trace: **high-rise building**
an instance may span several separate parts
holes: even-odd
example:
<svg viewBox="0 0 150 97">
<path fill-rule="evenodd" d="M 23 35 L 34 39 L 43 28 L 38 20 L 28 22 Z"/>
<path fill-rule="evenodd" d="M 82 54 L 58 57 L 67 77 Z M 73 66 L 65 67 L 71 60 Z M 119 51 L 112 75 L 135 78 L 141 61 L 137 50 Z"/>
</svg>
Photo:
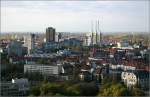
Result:
<svg viewBox="0 0 150 97">
<path fill-rule="evenodd" d="M 93 45 L 96 44 L 97 44 L 97 33 L 92 33 L 93 35 L 92 34 L 93 39 L 92 37 L 93 41 L 92 39 Z"/>
<path fill-rule="evenodd" d="M 35 34 L 31 34 L 24 37 L 24 46 L 28 48 L 28 55 L 29 53 L 30 55 L 35 48 L 35 36 L 36 38 Z"/>
<path fill-rule="evenodd" d="M 60 42 L 61 37 L 62 39 L 62 34 L 60 32 L 58 35 L 58 42 Z"/>
<path fill-rule="evenodd" d="M 46 30 L 46 42 L 50 42 L 55 41 L 55 35 L 56 33 L 54 28 L 50 27 L 49 26 Z"/>
<path fill-rule="evenodd" d="M 32 51 L 35 47 L 35 34 L 31 34 L 31 49 Z"/>
<path fill-rule="evenodd" d="M 55 33 L 55 42 L 60 42 L 61 37 L 62 37 L 61 33 Z"/>
<path fill-rule="evenodd" d="M 85 36 L 83 43 L 85 43 L 82 45 L 88 46 L 92 45 L 92 37 L 91 33 L 86 33 Z"/>
</svg>

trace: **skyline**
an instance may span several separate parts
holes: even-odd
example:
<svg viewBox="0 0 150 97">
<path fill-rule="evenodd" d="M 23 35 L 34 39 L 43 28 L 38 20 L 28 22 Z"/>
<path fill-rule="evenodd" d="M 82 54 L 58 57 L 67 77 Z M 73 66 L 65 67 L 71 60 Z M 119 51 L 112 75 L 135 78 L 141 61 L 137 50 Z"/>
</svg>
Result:
<svg viewBox="0 0 150 97">
<path fill-rule="evenodd" d="M 95 21 L 99 19 L 100 23 L 100 28 L 102 32 L 149 32 L 149 1 L 1 1 L 1 32 L 45 32 L 46 27 L 52 26 L 52 27 L 56 28 L 57 33 L 58 32 L 91 32 L 91 21 Z"/>
</svg>

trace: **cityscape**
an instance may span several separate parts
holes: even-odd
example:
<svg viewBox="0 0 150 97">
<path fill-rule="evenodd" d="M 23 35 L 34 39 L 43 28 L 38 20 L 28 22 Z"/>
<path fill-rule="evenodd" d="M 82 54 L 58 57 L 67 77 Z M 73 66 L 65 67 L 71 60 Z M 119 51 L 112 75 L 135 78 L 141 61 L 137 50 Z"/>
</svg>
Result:
<svg viewBox="0 0 150 97">
<path fill-rule="evenodd" d="M 20 1 L 1 1 L 2 9 L 1 18 L 2 16 L 0 38 L 0 79 L 0 93 L 1 97 L 6 96 L 22 96 L 31 97 L 44 96 L 48 97 L 53 96 L 114 96 L 142 96 L 149 97 L 150 93 L 149 87 L 150 87 L 149 81 L 150 67 L 150 38 L 149 23 L 146 21 L 149 20 L 149 11 L 147 12 L 150 2 L 145 0 L 146 1 L 84 1 L 43 1 Z M 106 19 L 115 19 L 109 21 L 113 23 L 104 23 Z M 114 12 L 120 12 L 120 17 L 118 18 L 113 16 L 118 14 Z M 105 16 L 107 12 L 114 18 L 112 18 Z M 117 10 L 116 6 L 124 6 Z M 48 16 L 45 16 L 44 11 L 47 13 L 49 12 Z M 101 18 L 102 14 L 96 14 L 103 12 L 103 18 Z M 121 13 L 125 14 L 127 15 L 122 17 Z M 137 11 L 137 7 L 142 10 Z M 71 13 L 76 13 L 72 15 L 68 15 Z M 89 15 L 89 16 L 85 17 L 82 15 Z M 61 11 L 66 12 L 64 15 Z M 41 16 L 37 16 L 36 12 Z M 29 16 L 28 18 L 22 14 Z M 58 13 L 62 14 L 59 17 Z M 94 17 L 90 14 L 95 14 Z M 90 13 L 85 14 L 86 11 Z M 29 20 L 32 22 L 25 22 Z M 112 12 L 109 12 L 110 8 Z M 131 22 L 132 19 L 133 25 Z M 27 18 L 20 18 L 25 17 Z M 116 22 L 121 21 L 123 22 Z"/>
</svg>

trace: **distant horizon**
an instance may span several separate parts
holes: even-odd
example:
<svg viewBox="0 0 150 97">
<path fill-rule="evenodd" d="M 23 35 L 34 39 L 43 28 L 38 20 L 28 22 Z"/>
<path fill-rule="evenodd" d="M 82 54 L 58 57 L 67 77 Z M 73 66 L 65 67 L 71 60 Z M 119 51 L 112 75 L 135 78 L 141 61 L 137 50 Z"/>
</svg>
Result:
<svg viewBox="0 0 150 97">
<path fill-rule="evenodd" d="M 143 1 L 83 1 L 30 1 L 1 1 L 1 32 L 44 32 L 46 28 L 47 27 L 51 26 L 55 28 L 57 32 L 91 32 L 92 28 L 92 23 L 93 25 L 93 30 L 95 31 L 96 24 L 95 23 L 98 19 L 100 24 L 99 26 L 101 31 L 104 32 L 150 32 L 149 25 L 150 16 L 149 11 L 149 4 L 150 2 L 146 0 Z"/>
<path fill-rule="evenodd" d="M 39 31 L 33 32 L 30 31 L 26 32 L 21 32 L 23 31 L 19 32 L 12 31 L 10 32 L 0 32 L 0 34 L 9 34 L 7 33 L 11 34 L 15 34 L 15 33 L 19 34 L 32 33 L 36 33 L 34 34 L 38 33 L 42 34 L 46 33 L 46 31 L 44 32 L 37 32 Z M 143 33 L 150 34 L 150 32 L 135 32 L 131 31 L 127 32 L 120 31 L 118 32 L 100 32 L 103 34 L 110 34 L 121 33 L 119 34 L 123 33 L 121 34 L 128 33 L 133 33 L 138 34 Z M 85 33 L 93 33 L 91 32 L 76 32 L 64 31 L 66 32 L 62 31 L 56 31 L 56 33 L 78 33 L 76 34 Z M 98 33 L 99 33 L 99 32 L 98 31 Z"/>
</svg>

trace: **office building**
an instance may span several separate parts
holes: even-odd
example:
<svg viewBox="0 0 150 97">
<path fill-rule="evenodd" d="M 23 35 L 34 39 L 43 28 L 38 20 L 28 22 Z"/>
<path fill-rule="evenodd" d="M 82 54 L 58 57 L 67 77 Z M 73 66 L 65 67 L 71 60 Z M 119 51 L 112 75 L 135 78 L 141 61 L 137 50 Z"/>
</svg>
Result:
<svg viewBox="0 0 150 97">
<path fill-rule="evenodd" d="M 86 33 L 85 38 L 83 43 L 85 43 L 82 45 L 89 46 L 92 44 L 92 37 L 91 33 Z"/>
<path fill-rule="evenodd" d="M 36 38 L 35 34 L 31 34 L 24 37 L 24 46 L 27 47 L 28 51 L 28 54 L 31 54 L 35 48 L 35 36 Z"/>
<path fill-rule="evenodd" d="M 55 42 L 60 42 L 61 36 L 62 38 L 62 34 L 60 33 L 56 33 L 55 36 Z"/>
<path fill-rule="evenodd" d="M 98 36 L 97 38 L 97 33 L 92 33 L 92 37 L 93 41 L 92 39 L 93 44 L 97 44 L 97 43 L 98 39 L 97 41 Z"/>
<path fill-rule="evenodd" d="M 54 42 L 55 40 L 55 35 L 56 33 L 54 28 L 50 27 L 49 26 L 46 30 L 46 42 Z"/>
</svg>

